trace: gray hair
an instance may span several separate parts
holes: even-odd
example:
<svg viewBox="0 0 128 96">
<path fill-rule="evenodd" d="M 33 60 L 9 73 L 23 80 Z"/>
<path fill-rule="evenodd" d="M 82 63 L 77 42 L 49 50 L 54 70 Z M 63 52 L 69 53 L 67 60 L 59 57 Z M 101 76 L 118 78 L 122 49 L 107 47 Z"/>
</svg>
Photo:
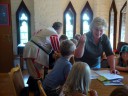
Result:
<svg viewBox="0 0 128 96">
<path fill-rule="evenodd" d="M 100 29 L 104 27 L 106 29 L 107 28 L 107 24 L 105 20 L 103 18 L 97 17 L 95 18 L 94 18 L 90 25 L 90 30 L 92 31 L 93 28 L 97 28 Z"/>
<path fill-rule="evenodd" d="M 76 49 L 76 45 L 70 40 L 66 39 L 67 40 L 63 40 L 60 45 L 60 51 L 62 56 L 68 56 L 72 54 L 75 50 Z"/>
<path fill-rule="evenodd" d="M 90 80 L 91 82 L 90 75 L 90 68 L 87 63 L 83 62 L 75 62 L 77 63 L 73 64 L 73 66 L 67 78 L 66 82 L 64 86 L 63 91 L 65 95 L 72 94 L 70 93 L 77 92 L 86 93 L 86 96 L 89 90 Z"/>
</svg>

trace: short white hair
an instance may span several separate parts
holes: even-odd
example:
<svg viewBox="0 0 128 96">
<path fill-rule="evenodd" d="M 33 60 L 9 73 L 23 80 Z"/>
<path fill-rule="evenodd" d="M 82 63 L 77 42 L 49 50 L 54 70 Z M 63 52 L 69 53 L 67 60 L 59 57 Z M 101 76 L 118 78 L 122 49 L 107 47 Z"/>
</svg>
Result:
<svg viewBox="0 0 128 96">
<path fill-rule="evenodd" d="M 99 28 L 97 29 L 105 28 L 106 29 L 107 28 L 107 24 L 105 20 L 106 19 L 104 19 L 100 17 L 95 17 L 97 18 L 94 18 L 90 25 L 90 30 L 92 30 L 94 28 Z"/>
</svg>

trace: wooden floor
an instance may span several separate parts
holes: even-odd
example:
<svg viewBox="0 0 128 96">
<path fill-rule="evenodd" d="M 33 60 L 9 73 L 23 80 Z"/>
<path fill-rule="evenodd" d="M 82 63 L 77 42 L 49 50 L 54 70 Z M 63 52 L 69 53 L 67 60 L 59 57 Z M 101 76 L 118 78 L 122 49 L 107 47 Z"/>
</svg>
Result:
<svg viewBox="0 0 128 96">
<path fill-rule="evenodd" d="M 29 75 L 27 69 L 26 69 L 22 71 L 23 75 L 24 83 L 26 87 L 28 86 L 27 82 Z"/>
</svg>

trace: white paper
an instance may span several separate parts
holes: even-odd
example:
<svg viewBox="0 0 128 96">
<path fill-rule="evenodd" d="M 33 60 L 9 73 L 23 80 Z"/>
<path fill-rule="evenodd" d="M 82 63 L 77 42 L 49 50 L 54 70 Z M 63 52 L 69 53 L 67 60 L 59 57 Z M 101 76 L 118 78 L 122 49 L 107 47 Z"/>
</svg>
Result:
<svg viewBox="0 0 128 96">
<path fill-rule="evenodd" d="M 100 75 L 105 77 L 105 78 L 109 80 L 116 79 L 123 79 L 123 76 L 115 74 L 110 73 L 110 71 L 108 70 L 99 70 L 94 72 L 96 72 L 96 73 Z"/>
<path fill-rule="evenodd" d="M 91 79 L 97 79 L 99 76 L 94 70 L 91 70 Z"/>
</svg>

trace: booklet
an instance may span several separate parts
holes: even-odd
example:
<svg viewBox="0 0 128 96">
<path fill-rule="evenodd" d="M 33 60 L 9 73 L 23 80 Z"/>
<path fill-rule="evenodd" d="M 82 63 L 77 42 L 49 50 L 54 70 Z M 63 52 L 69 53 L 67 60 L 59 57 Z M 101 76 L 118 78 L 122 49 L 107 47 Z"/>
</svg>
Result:
<svg viewBox="0 0 128 96">
<path fill-rule="evenodd" d="M 103 82 L 104 85 L 125 85 L 121 82 L 123 81 L 123 76 L 115 74 L 110 73 L 110 71 L 108 70 L 101 70 L 99 71 L 100 70 L 96 71 L 95 72 L 100 75 L 97 79 L 102 82 Z"/>
<path fill-rule="evenodd" d="M 119 83 L 108 81 L 104 81 L 103 84 L 106 85 L 125 85 L 121 82 L 117 82 Z"/>
<path fill-rule="evenodd" d="M 101 76 L 105 77 L 107 80 L 119 79 L 123 79 L 123 76 L 116 74 L 109 73 L 111 72 L 108 70 L 97 70 L 99 71 L 94 71 Z"/>
</svg>

